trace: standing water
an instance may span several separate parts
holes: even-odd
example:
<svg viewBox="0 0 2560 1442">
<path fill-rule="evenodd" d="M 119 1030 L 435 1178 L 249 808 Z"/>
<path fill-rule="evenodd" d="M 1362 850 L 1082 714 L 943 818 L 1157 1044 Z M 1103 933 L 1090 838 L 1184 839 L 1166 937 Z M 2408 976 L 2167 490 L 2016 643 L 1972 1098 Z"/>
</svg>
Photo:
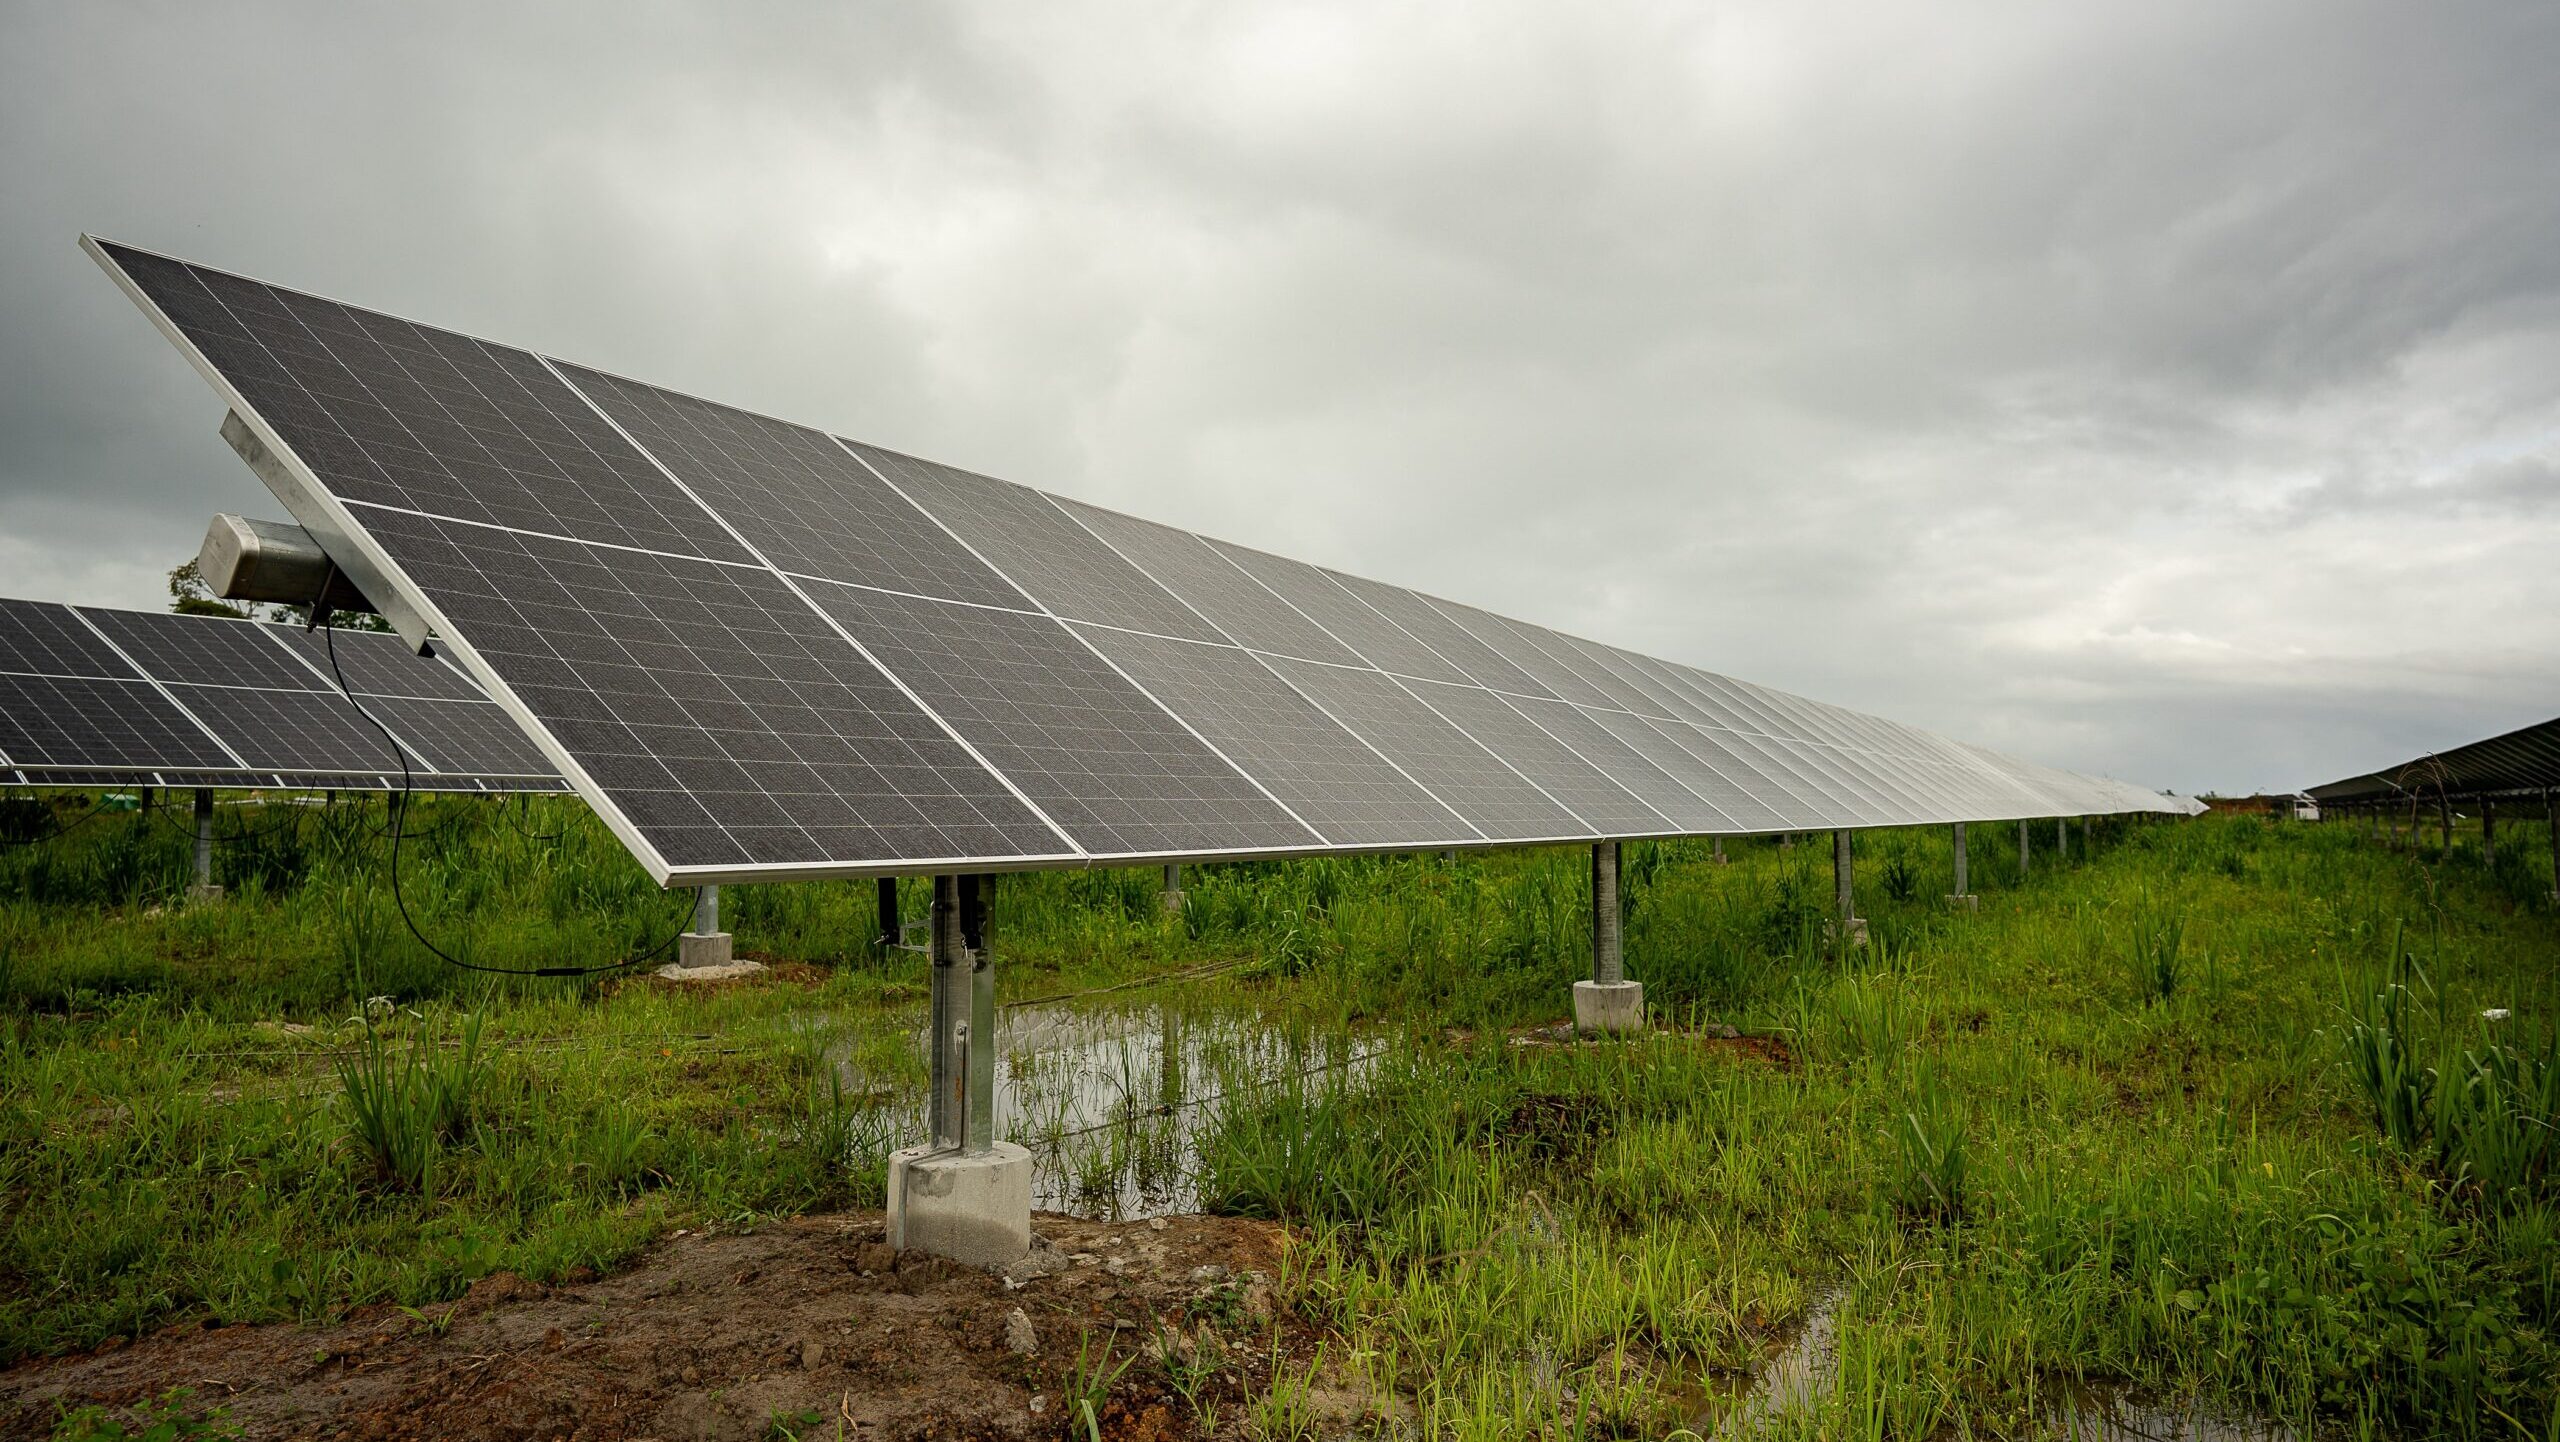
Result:
<svg viewBox="0 0 2560 1442">
<path fill-rule="evenodd" d="M 1195 1212 L 1199 1202 L 1200 1149 L 1228 1101 L 1298 1075 L 1358 1074 L 1376 1054 L 1381 1043 L 1341 1028 L 1278 1016 L 1234 1000 L 1169 998 L 1141 1003 L 1039 1003 L 1004 1008 L 1000 1020 L 1001 1053 L 995 1079 L 996 1134 L 1033 1152 L 1035 1208 L 1108 1221 Z M 902 1055 L 888 1075 L 840 1045 L 828 1053 L 848 1091 L 885 1093 L 894 1136 L 919 1136 L 924 1128 L 921 1071 Z M 925 1040 L 921 1023 L 911 1030 L 912 1058 L 922 1058 Z"/>
</svg>

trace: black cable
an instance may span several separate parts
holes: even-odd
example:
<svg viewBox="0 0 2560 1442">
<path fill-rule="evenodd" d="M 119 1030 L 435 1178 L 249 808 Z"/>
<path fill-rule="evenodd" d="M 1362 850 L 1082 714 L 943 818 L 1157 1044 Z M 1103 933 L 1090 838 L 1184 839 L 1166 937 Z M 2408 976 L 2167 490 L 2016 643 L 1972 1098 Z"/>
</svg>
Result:
<svg viewBox="0 0 2560 1442">
<path fill-rule="evenodd" d="M 54 818 L 51 808 L 38 802 L 44 812 L 46 821 L 53 828 L 49 833 L 9 842 L 6 849 L 12 850 L 58 840 L 107 811 L 107 803 L 102 799 L 67 826 Z"/>
<path fill-rule="evenodd" d="M 664 954 L 691 923 L 692 909 L 688 908 L 685 919 L 656 947 L 614 963 L 587 967 L 546 967 L 527 969 L 494 967 L 468 962 L 450 955 L 427 938 L 410 915 L 400 884 L 399 863 L 413 781 L 407 755 L 388 728 L 358 701 L 346 683 L 334 650 L 333 612 L 314 603 L 313 616 L 322 632 L 333 674 L 343 696 L 362 718 L 380 732 L 400 762 L 402 775 L 401 804 L 391 830 L 390 879 L 396 907 L 411 936 L 432 955 L 457 969 L 486 974 L 543 978 L 571 978 L 622 971 L 648 962 Z"/>
<path fill-rule="evenodd" d="M 539 834 L 526 831 L 520 822 L 514 819 L 516 803 L 522 802 L 529 811 L 531 797 L 523 792 L 511 797 L 502 799 L 501 806 L 502 812 L 508 819 L 510 827 L 522 838 L 533 841 L 557 842 L 565 838 L 565 830 Z"/>
</svg>

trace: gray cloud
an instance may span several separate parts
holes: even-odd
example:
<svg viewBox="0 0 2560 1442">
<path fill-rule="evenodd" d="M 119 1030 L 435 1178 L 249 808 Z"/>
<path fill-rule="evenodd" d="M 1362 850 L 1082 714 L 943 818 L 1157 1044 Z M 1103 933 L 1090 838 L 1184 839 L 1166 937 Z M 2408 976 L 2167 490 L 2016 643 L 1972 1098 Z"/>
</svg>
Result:
<svg viewBox="0 0 2560 1442">
<path fill-rule="evenodd" d="M 751 22 L 687 8 L 11 7 L 0 26 L 0 590 L 145 605 L 214 509 L 273 510 L 213 438 L 213 400 L 70 245 L 82 228 L 523 344 L 2081 767 L 2187 789 L 2309 782 L 2560 710 L 2560 506 L 2560 11 L 2507 5 L 2176 4 L 2136 7 L 1781 5 L 760 8 Z"/>
</svg>

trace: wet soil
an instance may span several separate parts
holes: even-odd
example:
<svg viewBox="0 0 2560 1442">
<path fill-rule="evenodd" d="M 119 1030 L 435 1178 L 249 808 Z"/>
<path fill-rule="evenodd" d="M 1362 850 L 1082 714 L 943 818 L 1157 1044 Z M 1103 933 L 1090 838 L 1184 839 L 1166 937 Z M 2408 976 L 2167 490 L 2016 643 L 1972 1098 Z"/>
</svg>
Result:
<svg viewBox="0 0 2560 1442">
<path fill-rule="evenodd" d="M 39 1360 L 0 1373 L 0 1435 L 46 1437 L 63 1411 L 92 1403 L 121 1409 L 182 1386 L 252 1438 L 667 1439 L 783 1437 L 870 1438 L 1054 1438 L 1064 1435 L 1080 1346 L 1107 1371 L 1130 1358 L 1099 1418 L 1105 1437 L 1193 1437 L 1195 1412 L 1169 1387 L 1159 1348 L 1216 1370 L 1199 1389 L 1230 1433 L 1277 1363 L 1303 1376 L 1317 1343 L 1274 1316 L 1270 1290 L 1289 1240 L 1281 1227 L 1251 1220 L 1195 1216 L 1109 1224 L 1043 1214 L 1034 1223 L 1047 1245 L 1007 1277 L 887 1248 L 878 1212 L 798 1218 L 743 1233 L 677 1235 L 612 1277 L 544 1286 L 502 1273 L 418 1317 L 392 1306 L 367 1307 L 332 1325 L 188 1325 L 86 1355 Z"/>
</svg>

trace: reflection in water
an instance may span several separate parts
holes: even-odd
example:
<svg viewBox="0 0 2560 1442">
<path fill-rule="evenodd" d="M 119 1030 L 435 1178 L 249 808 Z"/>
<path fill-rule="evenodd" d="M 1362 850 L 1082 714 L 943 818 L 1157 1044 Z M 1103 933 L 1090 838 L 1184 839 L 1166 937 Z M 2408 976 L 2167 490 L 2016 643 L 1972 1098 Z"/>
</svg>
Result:
<svg viewBox="0 0 2560 1442">
<path fill-rule="evenodd" d="M 996 1134 L 1034 1152 L 1034 1207 L 1115 1221 L 1197 1210 L 1200 1147 L 1226 1099 L 1299 1074 L 1358 1073 L 1377 1046 L 1337 1027 L 1276 1020 L 1248 1007 L 1170 998 L 1137 1004 L 1040 1004 L 1004 1009 L 999 1020 L 1003 1047 L 995 1080 Z M 869 1072 L 841 1046 L 828 1054 L 850 1092 L 888 1091 L 893 1135 L 918 1135 L 925 1127 L 915 1071 Z M 915 1056 L 924 1054 L 922 1025 L 912 1032 Z"/>
</svg>

